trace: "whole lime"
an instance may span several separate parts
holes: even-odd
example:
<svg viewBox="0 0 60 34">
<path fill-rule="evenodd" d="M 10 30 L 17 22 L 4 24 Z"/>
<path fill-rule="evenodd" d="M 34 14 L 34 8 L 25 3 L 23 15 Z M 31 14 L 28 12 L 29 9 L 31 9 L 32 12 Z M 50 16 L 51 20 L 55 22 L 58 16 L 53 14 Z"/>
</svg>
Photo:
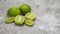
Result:
<svg viewBox="0 0 60 34">
<path fill-rule="evenodd" d="M 13 6 L 9 8 L 7 14 L 7 15 L 11 17 L 14 16 L 19 15 L 21 13 L 19 8 L 17 6 Z"/>
<path fill-rule="evenodd" d="M 31 11 L 31 7 L 27 4 L 22 4 L 20 7 L 21 12 L 24 14 L 25 14 Z"/>
</svg>

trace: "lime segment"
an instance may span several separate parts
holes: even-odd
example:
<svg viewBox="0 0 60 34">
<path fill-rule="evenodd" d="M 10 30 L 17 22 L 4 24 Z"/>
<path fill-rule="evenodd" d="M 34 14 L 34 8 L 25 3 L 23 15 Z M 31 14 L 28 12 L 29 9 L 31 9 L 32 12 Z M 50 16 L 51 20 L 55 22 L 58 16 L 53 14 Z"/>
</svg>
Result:
<svg viewBox="0 0 60 34">
<path fill-rule="evenodd" d="M 15 20 L 16 24 L 21 25 L 24 23 L 25 19 L 25 17 L 20 15 L 19 15 L 15 17 Z"/>
<path fill-rule="evenodd" d="M 7 22 L 5 23 L 12 23 L 14 21 L 14 17 L 9 17 L 8 18 L 7 17 L 5 21 Z"/>
<path fill-rule="evenodd" d="M 25 22 L 26 25 L 31 26 L 34 24 L 32 20 L 26 19 Z"/>
<path fill-rule="evenodd" d="M 31 20 L 35 19 L 36 18 L 36 14 L 32 13 L 28 13 L 24 16 L 27 18 Z"/>
</svg>

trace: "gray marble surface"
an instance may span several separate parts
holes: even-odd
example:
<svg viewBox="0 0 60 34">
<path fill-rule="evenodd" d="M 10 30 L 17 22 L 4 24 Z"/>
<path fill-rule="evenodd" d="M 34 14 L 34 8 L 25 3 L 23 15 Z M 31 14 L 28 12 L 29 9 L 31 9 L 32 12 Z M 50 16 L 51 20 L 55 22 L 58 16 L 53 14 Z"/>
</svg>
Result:
<svg viewBox="0 0 60 34">
<path fill-rule="evenodd" d="M 60 0 L 0 0 L 0 34 L 60 34 Z M 8 18 L 6 17 L 7 15 L 6 16 L 8 8 L 15 5 L 19 7 L 21 4 L 22 4 L 25 3 L 31 6 L 32 11 L 34 14 L 35 12 L 37 16 L 35 22 L 34 20 L 34 25 L 35 26 L 31 27 L 25 25 L 21 26 L 16 26 L 14 23 L 10 24 L 6 24 L 5 22 L 5 18 Z"/>
</svg>

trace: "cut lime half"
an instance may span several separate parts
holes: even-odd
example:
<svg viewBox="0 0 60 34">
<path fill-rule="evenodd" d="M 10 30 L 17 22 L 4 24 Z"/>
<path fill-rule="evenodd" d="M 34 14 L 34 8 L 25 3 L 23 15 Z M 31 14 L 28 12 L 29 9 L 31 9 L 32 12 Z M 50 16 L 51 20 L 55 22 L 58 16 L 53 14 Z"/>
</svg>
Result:
<svg viewBox="0 0 60 34">
<path fill-rule="evenodd" d="M 15 23 L 18 25 L 22 25 L 24 23 L 25 19 L 25 17 L 21 15 L 17 15 L 15 18 Z"/>
<path fill-rule="evenodd" d="M 24 16 L 27 18 L 31 20 L 32 20 L 36 18 L 36 14 L 29 12 L 31 13 L 28 13 Z"/>
<path fill-rule="evenodd" d="M 5 21 L 7 22 L 5 23 L 12 23 L 14 21 L 14 17 L 9 17 L 8 18 L 7 17 Z"/>
<path fill-rule="evenodd" d="M 34 24 L 32 20 L 26 19 L 25 20 L 25 24 L 29 26 L 32 26 Z"/>
</svg>

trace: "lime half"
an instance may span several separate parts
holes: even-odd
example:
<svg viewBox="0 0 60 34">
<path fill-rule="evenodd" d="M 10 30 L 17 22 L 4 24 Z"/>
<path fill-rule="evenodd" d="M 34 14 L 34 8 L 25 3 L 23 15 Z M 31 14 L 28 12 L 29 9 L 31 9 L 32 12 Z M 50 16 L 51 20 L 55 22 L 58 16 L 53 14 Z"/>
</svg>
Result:
<svg viewBox="0 0 60 34">
<path fill-rule="evenodd" d="M 25 20 L 25 24 L 29 26 L 32 26 L 34 24 L 32 20 L 26 19 Z"/>
<path fill-rule="evenodd" d="M 28 13 L 24 16 L 27 18 L 31 20 L 32 20 L 36 18 L 36 14 L 29 12 L 31 13 Z"/>
<path fill-rule="evenodd" d="M 7 17 L 5 21 L 7 22 L 5 23 L 12 23 L 14 21 L 14 17 L 9 17 L 8 18 Z"/>
<path fill-rule="evenodd" d="M 22 25 L 24 23 L 25 19 L 25 17 L 21 15 L 17 15 L 15 18 L 15 23 L 18 25 Z"/>
</svg>

